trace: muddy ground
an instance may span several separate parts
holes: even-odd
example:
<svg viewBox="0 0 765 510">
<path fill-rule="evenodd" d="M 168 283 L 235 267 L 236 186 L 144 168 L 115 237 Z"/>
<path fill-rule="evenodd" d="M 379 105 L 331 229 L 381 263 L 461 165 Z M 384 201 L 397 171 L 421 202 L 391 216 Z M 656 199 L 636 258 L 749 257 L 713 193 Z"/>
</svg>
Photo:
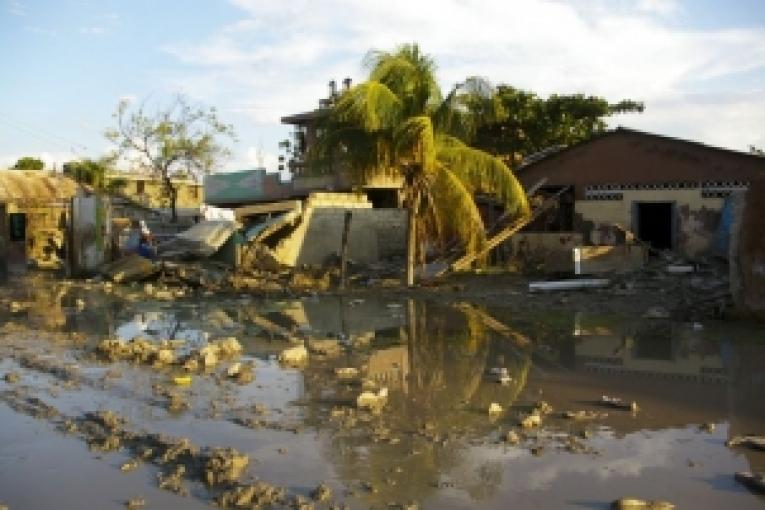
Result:
<svg viewBox="0 0 765 510">
<path fill-rule="evenodd" d="M 735 480 L 736 471 L 765 471 L 765 453 L 749 445 L 725 446 L 734 436 L 765 433 L 765 329 L 757 324 L 711 320 L 713 309 L 688 306 L 688 293 L 705 282 L 658 274 L 601 291 L 532 295 L 520 276 L 475 275 L 416 290 L 358 287 L 342 294 L 285 291 L 267 298 L 246 291 L 213 294 L 202 289 L 169 295 L 161 287 L 63 281 L 36 274 L 8 282 L 0 292 L 0 502 L 10 508 L 200 508 L 214 505 L 232 508 L 608 508 L 621 497 L 668 501 L 680 508 L 763 508 L 765 498 Z M 307 360 L 278 361 L 282 351 L 306 348 Z"/>
</svg>

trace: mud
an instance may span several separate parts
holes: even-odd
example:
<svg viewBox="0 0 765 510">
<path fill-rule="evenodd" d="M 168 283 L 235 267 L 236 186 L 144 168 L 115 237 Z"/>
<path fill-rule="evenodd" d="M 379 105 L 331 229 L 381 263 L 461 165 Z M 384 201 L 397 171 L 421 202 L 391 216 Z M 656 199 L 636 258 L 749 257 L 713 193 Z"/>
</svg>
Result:
<svg viewBox="0 0 765 510">
<path fill-rule="evenodd" d="M 33 480 L 55 494 L 56 508 L 123 508 L 143 502 L 147 508 L 252 507 L 297 508 L 610 508 L 617 500 L 668 501 L 680 508 L 760 508 L 765 501 L 754 488 L 765 465 L 765 453 L 756 447 L 765 427 L 763 331 L 757 326 L 646 320 L 640 314 L 593 313 L 589 306 L 570 313 L 571 301 L 559 310 L 530 311 L 505 302 L 447 300 L 447 291 L 433 291 L 435 298 L 408 300 L 405 293 L 351 298 L 330 295 L 275 300 L 243 295 L 205 297 L 194 292 L 166 301 L 161 283 L 153 287 L 36 281 L 0 290 L 0 301 L 29 304 L 11 313 L 10 305 L 0 311 L 0 373 L 20 376 L 0 381 L 0 493 L 11 508 L 46 508 L 55 503 L 43 492 L 24 489 L 24 479 Z M 279 363 L 281 353 L 297 347 L 299 363 Z M 44 303 L 56 320 L 44 320 L 38 303 Z"/>
</svg>

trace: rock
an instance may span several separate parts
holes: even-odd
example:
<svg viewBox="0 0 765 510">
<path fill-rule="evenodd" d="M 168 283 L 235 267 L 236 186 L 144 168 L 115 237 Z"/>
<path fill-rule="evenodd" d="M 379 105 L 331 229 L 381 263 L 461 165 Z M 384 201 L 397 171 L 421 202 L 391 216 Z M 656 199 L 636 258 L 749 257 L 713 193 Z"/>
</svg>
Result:
<svg viewBox="0 0 765 510">
<path fill-rule="evenodd" d="M 603 406 L 632 411 L 632 412 L 636 412 L 640 409 L 635 401 L 629 402 L 624 401 L 619 398 L 610 397 L 606 396 L 602 396 L 599 402 Z"/>
<path fill-rule="evenodd" d="M 254 367 L 252 363 L 234 363 L 227 371 L 228 377 L 233 378 L 238 384 L 247 384 L 253 381 L 255 377 L 254 374 Z"/>
<path fill-rule="evenodd" d="M 734 474 L 736 480 L 750 489 L 757 492 L 763 493 L 765 494 L 765 472 L 738 472 Z"/>
<path fill-rule="evenodd" d="M 4 374 L 3 378 L 6 382 L 10 384 L 14 384 L 18 382 L 20 378 L 19 374 L 15 372 L 6 372 L 8 373 Z"/>
<path fill-rule="evenodd" d="M 128 510 L 135 510 L 143 507 L 147 504 L 144 498 L 136 497 L 135 498 L 131 498 L 125 502 L 125 505 Z"/>
<path fill-rule="evenodd" d="M 239 479 L 249 463 L 249 457 L 232 448 L 218 448 L 213 450 L 205 465 L 205 480 L 209 486 L 213 486 L 228 483 L 235 483 Z"/>
<path fill-rule="evenodd" d="M 716 427 L 715 423 L 709 422 L 708 423 L 704 423 L 700 425 L 699 429 L 702 431 L 709 433 L 713 433 L 715 431 Z"/>
<path fill-rule="evenodd" d="M 183 483 L 183 478 L 185 474 L 185 469 L 184 465 L 177 465 L 174 470 L 167 473 L 158 473 L 157 478 L 159 488 L 170 491 L 182 496 L 188 496 L 188 491 Z"/>
<path fill-rule="evenodd" d="M 545 415 L 550 414 L 554 411 L 551 405 L 543 400 L 538 402 L 532 412 L 534 414 Z"/>
<path fill-rule="evenodd" d="M 286 366 L 299 367 L 307 363 L 308 359 L 308 350 L 303 346 L 297 346 L 284 350 L 279 356 L 279 361 Z"/>
<path fill-rule="evenodd" d="M 219 350 L 217 346 L 213 345 L 208 345 L 200 349 L 199 353 L 202 363 L 205 368 L 210 368 L 215 366 L 218 362 L 218 354 Z"/>
<path fill-rule="evenodd" d="M 744 446 L 752 448 L 759 450 L 765 450 L 765 436 L 735 436 L 727 442 L 726 446 L 732 447 L 733 446 Z"/>
<path fill-rule="evenodd" d="M 511 445 L 516 445 L 520 443 L 521 439 L 520 435 L 516 432 L 513 430 L 511 430 L 506 433 L 504 440 L 507 443 Z"/>
<path fill-rule="evenodd" d="M 492 402 L 489 407 L 488 410 L 488 414 L 491 416 L 495 416 L 500 414 L 504 411 L 501 405 L 495 402 Z"/>
<path fill-rule="evenodd" d="M 321 484 L 311 491 L 311 498 L 316 501 L 323 502 L 330 500 L 332 496 L 332 489 L 325 484 Z"/>
<path fill-rule="evenodd" d="M 634 498 L 622 498 L 611 503 L 614 510 L 674 510 L 675 508 L 674 504 L 666 501 L 653 501 Z"/>
<path fill-rule="evenodd" d="M 214 341 L 213 344 L 218 348 L 218 352 L 220 356 L 225 357 L 232 357 L 242 353 L 242 347 L 240 343 L 236 338 L 232 337 L 225 337 Z"/>
<path fill-rule="evenodd" d="M 162 364 L 171 365 L 176 362 L 176 358 L 174 350 L 165 348 L 157 350 L 155 361 L 155 363 Z"/>
<path fill-rule="evenodd" d="M 127 472 L 135 470 L 138 466 L 139 464 L 138 460 L 134 459 L 130 459 L 132 460 L 127 461 L 120 466 L 120 470 L 123 472 Z"/>
<path fill-rule="evenodd" d="M 369 391 L 362 392 L 357 398 L 357 407 L 360 409 L 367 409 L 377 413 L 383 408 L 387 401 L 388 393 L 388 388 L 382 388 L 376 393 Z"/>
<path fill-rule="evenodd" d="M 537 427 L 541 425 L 541 415 L 537 413 L 532 413 L 520 420 L 520 426 L 524 428 L 532 428 Z"/>
<path fill-rule="evenodd" d="M 241 363 L 237 362 L 229 366 L 227 370 L 227 376 L 231 378 L 235 377 L 240 373 L 241 369 Z"/>
</svg>

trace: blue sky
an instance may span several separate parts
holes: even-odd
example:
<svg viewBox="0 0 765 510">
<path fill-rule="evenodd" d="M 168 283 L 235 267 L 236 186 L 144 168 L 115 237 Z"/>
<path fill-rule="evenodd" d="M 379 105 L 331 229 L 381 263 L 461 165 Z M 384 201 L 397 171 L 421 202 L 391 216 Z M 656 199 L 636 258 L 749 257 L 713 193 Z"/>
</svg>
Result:
<svg viewBox="0 0 765 510">
<path fill-rule="evenodd" d="M 403 42 L 416 41 L 437 59 L 441 81 L 445 88 L 469 75 L 481 75 L 493 81 L 530 89 L 542 94 L 581 92 L 603 95 L 614 101 L 628 97 L 646 102 L 645 114 L 615 117 L 611 123 L 741 150 L 765 144 L 765 11 L 760 0 L 579 0 L 386 0 L 293 0 L 289 2 L 258 0 L 96 0 L 0 0 L 0 62 L 4 71 L 0 81 L 0 167 L 23 155 L 37 155 L 52 165 L 80 156 L 98 157 L 111 148 L 101 133 L 113 123 L 111 115 L 119 99 L 127 97 L 159 105 L 180 92 L 195 101 L 218 108 L 222 119 L 235 125 L 239 139 L 223 169 L 248 168 L 262 159 L 269 168 L 275 170 L 278 140 L 285 138 L 289 129 L 279 124 L 280 116 L 314 108 L 331 78 L 363 79 L 362 59 L 368 48 L 390 49 Z"/>
</svg>

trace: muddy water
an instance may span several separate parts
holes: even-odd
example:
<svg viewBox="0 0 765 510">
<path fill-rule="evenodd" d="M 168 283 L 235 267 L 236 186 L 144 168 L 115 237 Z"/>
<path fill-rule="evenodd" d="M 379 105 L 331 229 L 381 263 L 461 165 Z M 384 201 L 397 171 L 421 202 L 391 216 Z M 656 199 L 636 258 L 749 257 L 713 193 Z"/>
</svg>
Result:
<svg viewBox="0 0 765 510">
<path fill-rule="evenodd" d="M 223 299 L 201 296 L 168 302 L 146 300 L 141 287 L 104 290 L 103 286 L 31 280 L 9 284 L 0 293 L 0 374 L 19 373 L 18 382 L 0 381 L 0 393 L 37 397 L 68 418 L 107 408 L 127 418 L 131 430 L 189 438 L 195 445 L 232 447 L 250 456 L 245 480 L 254 477 L 307 498 L 320 482 L 331 488 L 334 503 L 355 508 L 385 508 L 415 503 L 421 508 L 608 508 L 613 500 L 626 496 L 674 501 L 678 508 L 764 508 L 765 501 L 733 480 L 735 471 L 765 471 L 765 452 L 724 445 L 734 434 L 765 434 L 765 334 L 755 326 L 707 323 L 689 324 L 587 313 L 560 314 L 551 309 L 520 317 L 500 304 L 485 309 L 463 304 L 403 300 L 394 296 L 360 300 L 331 297 L 265 301 L 237 295 Z M 0 502 L 12 508 L 122 508 L 129 497 L 143 497 L 149 508 L 208 508 L 216 494 L 196 479 L 187 481 L 190 496 L 184 497 L 157 488 L 158 466 L 147 462 L 125 474 L 119 468 L 133 453 L 124 449 L 108 453 L 91 451 L 79 435 L 59 432 L 54 419 L 36 418 L 0 401 Z M 223 376 L 229 361 L 208 373 L 194 373 L 190 386 L 172 386 L 173 370 L 99 360 L 91 353 L 98 340 L 106 337 L 184 340 L 182 349 L 192 349 L 220 336 L 236 336 L 245 348 L 242 358 L 255 363 L 255 381 L 240 385 Z M 313 356 L 302 369 L 282 368 L 274 357 L 297 339 L 338 339 L 341 349 L 333 356 Z M 379 415 L 356 410 L 356 397 L 363 391 L 361 379 L 338 379 L 335 368 L 359 368 L 365 387 L 388 390 L 388 400 Z M 524 429 L 518 424 L 542 399 L 553 408 L 538 427 Z M 638 402 L 638 412 L 599 406 L 602 395 Z M 178 392 L 190 407 L 170 412 L 159 386 Z M 582 421 L 563 418 L 564 411 L 592 411 L 598 417 Z M 50 366 L 75 366 L 77 381 Z M 492 369 L 508 369 L 505 384 L 498 383 Z M 21 366 L 25 356 L 50 363 Z M 508 430 L 520 435 L 517 445 L 506 442 Z M 487 409 L 494 402 L 503 410 L 490 416 Z"/>
</svg>

